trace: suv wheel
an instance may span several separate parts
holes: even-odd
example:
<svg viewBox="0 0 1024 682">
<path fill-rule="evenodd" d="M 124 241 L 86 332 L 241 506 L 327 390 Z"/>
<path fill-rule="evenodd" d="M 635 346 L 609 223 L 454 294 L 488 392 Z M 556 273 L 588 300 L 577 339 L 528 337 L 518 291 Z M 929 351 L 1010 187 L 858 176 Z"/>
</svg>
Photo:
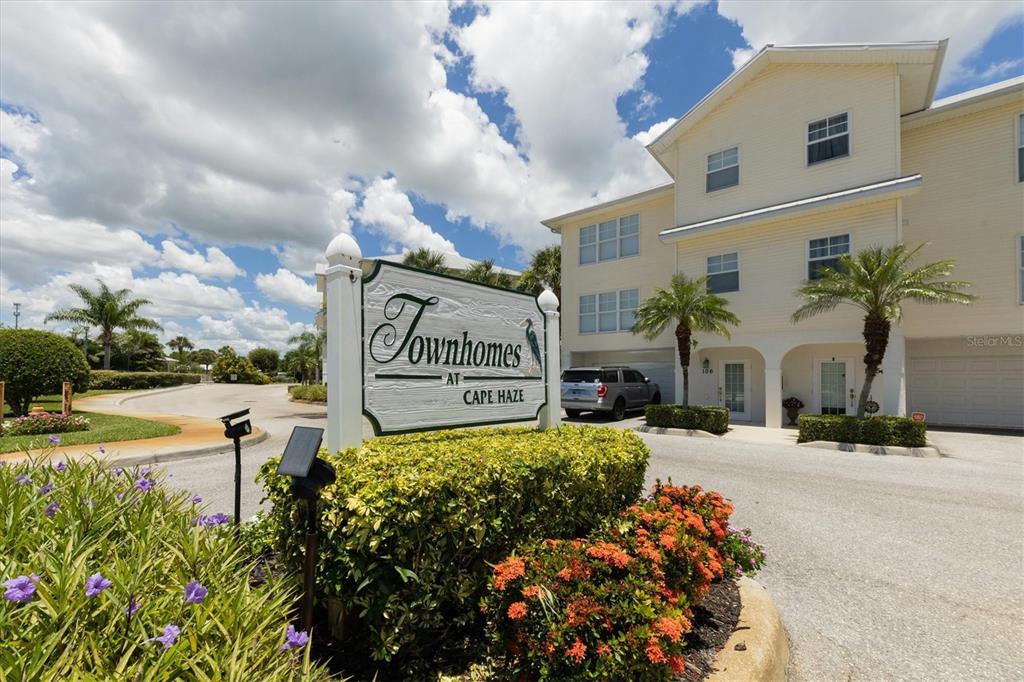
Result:
<svg viewBox="0 0 1024 682">
<path fill-rule="evenodd" d="M 660 393 L 655 393 L 653 397 L 651 398 L 650 403 L 651 404 L 657 405 L 661 403 L 661 398 Z"/>
<path fill-rule="evenodd" d="M 615 402 L 611 413 L 613 420 L 620 421 L 625 418 L 626 406 L 624 399 L 620 397 Z"/>
<path fill-rule="evenodd" d="M 575 419 L 580 418 L 582 411 L 577 409 L 566 409 L 565 411 L 567 416 L 570 418 Z"/>
</svg>

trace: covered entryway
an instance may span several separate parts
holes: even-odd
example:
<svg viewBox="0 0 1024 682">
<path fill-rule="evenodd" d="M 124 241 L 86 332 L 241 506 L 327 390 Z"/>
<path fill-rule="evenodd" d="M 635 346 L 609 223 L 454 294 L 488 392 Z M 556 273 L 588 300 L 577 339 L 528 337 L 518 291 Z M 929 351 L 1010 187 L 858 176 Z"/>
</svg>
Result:
<svg viewBox="0 0 1024 682">
<path fill-rule="evenodd" d="M 1024 354 L 992 355 L 978 353 L 974 355 L 939 357 L 912 357 L 909 361 L 908 384 L 908 411 L 925 412 L 928 424 L 985 428 L 1024 429 Z"/>
<path fill-rule="evenodd" d="M 730 420 L 749 421 L 751 414 L 751 394 L 750 362 L 744 360 L 734 361 L 722 360 L 720 364 L 718 394 L 718 404 L 728 408 L 730 412 Z"/>
</svg>

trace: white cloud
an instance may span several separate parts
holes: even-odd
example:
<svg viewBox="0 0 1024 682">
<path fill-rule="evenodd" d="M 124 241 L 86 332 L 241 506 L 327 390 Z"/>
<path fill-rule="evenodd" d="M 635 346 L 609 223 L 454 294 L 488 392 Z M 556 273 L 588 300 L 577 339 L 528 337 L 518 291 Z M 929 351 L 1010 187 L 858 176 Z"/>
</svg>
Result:
<svg viewBox="0 0 1024 682">
<path fill-rule="evenodd" d="M 950 39 L 939 87 L 962 80 L 971 73 L 963 64 L 964 60 L 974 54 L 996 30 L 1010 22 L 1024 19 L 1024 9 L 1020 3 L 997 0 L 974 0 L 970 2 L 919 2 L 912 0 L 860 0 L 856 2 L 806 2 L 802 1 L 750 2 L 743 0 L 719 0 L 718 13 L 738 23 L 750 48 L 734 51 L 734 66 L 740 66 L 765 44 L 853 42 L 886 42 L 890 41 Z"/>
<path fill-rule="evenodd" d="M 321 294 L 316 291 L 316 287 L 286 268 L 280 268 L 274 273 L 259 273 L 254 280 L 257 287 L 269 300 L 287 303 L 310 308 L 318 308 L 323 300 Z"/>
<path fill-rule="evenodd" d="M 395 178 L 376 178 L 365 190 L 362 204 L 354 214 L 355 218 L 382 236 L 392 250 L 425 248 L 446 253 L 457 253 L 455 245 L 437 233 L 430 227 L 416 218 L 412 204 L 407 195 L 399 189 Z"/>
<path fill-rule="evenodd" d="M 171 240 L 164 240 L 161 245 L 163 250 L 161 264 L 170 269 L 184 270 L 206 278 L 217 278 L 227 281 L 239 276 L 244 276 L 245 272 L 235 264 L 233 260 L 218 247 L 208 247 L 205 258 L 200 251 L 187 251 Z"/>
<path fill-rule="evenodd" d="M 265 346 L 283 351 L 288 348 L 288 339 L 310 329 L 309 325 L 289 321 L 287 314 L 283 309 L 272 307 L 263 307 L 257 303 L 219 316 L 203 315 L 198 318 L 199 328 L 195 333 L 195 340 L 197 347 L 218 348 L 225 345 L 230 345 L 240 352 L 245 353 L 256 347 Z"/>
</svg>

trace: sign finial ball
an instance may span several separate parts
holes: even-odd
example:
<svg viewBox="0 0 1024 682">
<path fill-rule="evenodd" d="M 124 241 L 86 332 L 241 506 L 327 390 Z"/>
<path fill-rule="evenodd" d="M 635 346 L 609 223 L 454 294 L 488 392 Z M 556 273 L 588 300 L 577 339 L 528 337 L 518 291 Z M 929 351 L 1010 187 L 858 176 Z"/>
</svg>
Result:
<svg viewBox="0 0 1024 682">
<path fill-rule="evenodd" d="M 559 302 L 557 297 L 550 288 L 545 288 L 538 297 L 537 301 L 540 309 L 546 313 L 551 312 L 555 312 L 558 310 Z"/>
<path fill-rule="evenodd" d="M 339 233 L 331 241 L 326 250 L 325 254 L 329 265 L 351 264 L 352 261 L 359 262 L 362 258 L 362 253 L 360 248 L 354 238 L 350 235 L 346 233 Z"/>
</svg>

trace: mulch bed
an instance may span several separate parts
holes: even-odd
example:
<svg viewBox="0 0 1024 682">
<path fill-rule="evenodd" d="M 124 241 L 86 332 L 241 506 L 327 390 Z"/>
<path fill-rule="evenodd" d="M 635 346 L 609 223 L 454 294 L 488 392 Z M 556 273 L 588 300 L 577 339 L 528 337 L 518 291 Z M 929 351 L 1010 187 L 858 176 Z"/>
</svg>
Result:
<svg viewBox="0 0 1024 682">
<path fill-rule="evenodd" d="M 735 630 L 741 609 L 739 590 L 734 580 L 722 580 L 713 584 L 710 591 L 701 602 L 693 607 L 692 630 L 687 636 L 688 645 L 683 654 L 686 660 L 686 671 L 680 676 L 676 678 L 676 682 L 697 682 L 704 679 L 714 671 L 713 664 L 715 657 Z"/>
</svg>

